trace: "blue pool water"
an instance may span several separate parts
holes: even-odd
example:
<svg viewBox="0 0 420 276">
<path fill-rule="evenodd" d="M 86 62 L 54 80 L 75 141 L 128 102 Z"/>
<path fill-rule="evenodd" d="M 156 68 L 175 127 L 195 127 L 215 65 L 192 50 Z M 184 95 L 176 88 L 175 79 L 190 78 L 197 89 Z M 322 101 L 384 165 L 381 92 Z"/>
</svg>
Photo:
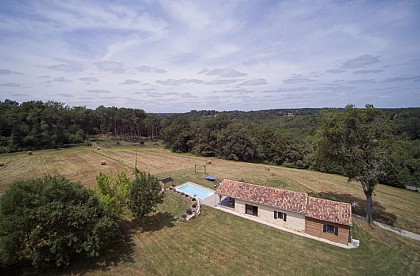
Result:
<svg viewBox="0 0 420 276">
<path fill-rule="evenodd" d="M 214 194 L 214 191 L 211 190 L 198 185 L 188 182 L 174 188 L 176 189 L 176 190 L 184 193 L 189 195 L 190 196 L 194 196 L 200 199 L 204 199 Z"/>
</svg>

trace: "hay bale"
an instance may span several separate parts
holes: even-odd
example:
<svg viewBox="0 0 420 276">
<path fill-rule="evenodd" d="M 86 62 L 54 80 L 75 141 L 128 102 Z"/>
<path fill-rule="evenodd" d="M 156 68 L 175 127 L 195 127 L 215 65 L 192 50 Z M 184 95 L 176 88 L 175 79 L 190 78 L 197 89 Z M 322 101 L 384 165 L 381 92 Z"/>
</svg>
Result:
<svg viewBox="0 0 420 276">
<path fill-rule="evenodd" d="M 6 165 L 2 162 L 0 162 L 0 167 L 4 166 Z"/>
<path fill-rule="evenodd" d="M 29 155 L 33 155 L 33 152 L 32 151 L 28 151 L 27 154 Z"/>
<path fill-rule="evenodd" d="M 211 164 L 213 163 L 209 160 L 208 159 L 207 164 L 211 165 L 209 164 Z"/>
<path fill-rule="evenodd" d="M 101 150 L 101 148 L 99 147 L 97 147 L 97 150 Z"/>
<path fill-rule="evenodd" d="M 102 160 L 101 163 L 101 165 L 106 165 L 106 161 L 104 160 Z"/>
</svg>

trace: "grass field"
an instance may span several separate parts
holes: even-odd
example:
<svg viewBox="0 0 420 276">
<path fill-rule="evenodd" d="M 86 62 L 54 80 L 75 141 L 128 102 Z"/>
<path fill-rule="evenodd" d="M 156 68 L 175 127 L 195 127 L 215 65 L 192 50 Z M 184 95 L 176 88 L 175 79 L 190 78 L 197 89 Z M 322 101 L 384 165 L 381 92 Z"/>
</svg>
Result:
<svg viewBox="0 0 420 276">
<path fill-rule="evenodd" d="M 142 231 L 128 222 L 122 222 L 122 229 L 129 246 L 107 253 L 104 258 L 71 268 L 67 273 L 90 275 L 116 274 L 125 275 L 187 275 L 191 274 L 206 275 L 279 275 L 283 274 L 304 275 L 330 274 L 359 275 L 417 275 L 420 270 L 420 243 L 377 228 L 370 229 L 364 221 L 354 221 L 354 236 L 362 241 L 359 249 L 347 250 L 287 233 L 213 209 L 204 207 L 200 217 L 186 224 L 177 220 L 188 205 L 186 199 L 173 192 L 167 192 L 164 203 L 148 218 Z M 206 171 L 219 179 L 228 178 L 299 191 L 304 191 L 325 197 L 356 201 L 362 205 L 364 198 L 359 183 L 348 183 L 344 177 L 316 172 L 263 165 L 212 159 L 172 153 L 160 147 L 149 146 L 138 149 L 138 168 L 162 176 L 172 176 L 178 185 L 189 180 L 212 188 L 212 184 L 205 181 L 202 172 L 194 174 L 194 165 L 210 161 Z M 135 160 L 135 147 L 104 147 L 100 151 L 85 147 L 56 150 L 35 151 L 32 156 L 21 153 L 0 155 L 0 161 L 6 164 L 0 168 L 0 192 L 4 191 L 13 181 L 49 174 L 60 173 L 89 187 L 95 185 L 95 176 L 100 171 L 114 174 L 122 170 L 131 173 Z M 393 222 L 397 226 L 420 234 L 419 214 L 420 194 L 379 184 L 374 197 L 376 213 Z M 100 166 L 100 160 L 106 160 L 107 166 Z"/>
</svg>

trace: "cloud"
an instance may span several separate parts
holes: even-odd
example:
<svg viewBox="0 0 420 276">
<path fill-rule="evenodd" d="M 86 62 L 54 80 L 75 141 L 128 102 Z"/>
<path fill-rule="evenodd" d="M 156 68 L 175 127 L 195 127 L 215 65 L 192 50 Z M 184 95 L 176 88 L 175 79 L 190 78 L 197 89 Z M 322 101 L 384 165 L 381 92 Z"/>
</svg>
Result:
<svg viewBox="0 0 420 276">
<path fill-rule="evenodd" d="M 19 75 L 23 75 L 23 73 L 18 72 L 7 69 L 0 69 L 0 75 L 10 75 L 14 74 Z"/>
<path fill-rule="evenodd" d="M 318 87 L 311 89 L 314 91 L 323 91 L 336 93 L 340 92 L 344 92 L 355 91 L 356 89 L 356 87 L 352 86 L 346 86 L 342 85 L 344 86 L 328 86 Z"/>
<path fill-rule="evenodd" d="M 239 80 L 231 79 L 217 79 L 219 80 L 215 80 L 207 82 L 206 83 L 206 84 L 213 85 L 222 85 L 231 84 L 236 82 Z"/>
<path fill-rule="evenodd" d="M 376 73 L 380 73 L 384 71 L 379 69 L 377 70 L 361 70 L 355 71 L 352 73 L 356 75 L 359 74 L 363 74 Z"/>
<path fill-rule="evenodd" d="M 46 79 L 52 78 L 49 76 L 43 75 L 45 76 L 39 76 L 39 78 Z"/>
<path fill-rule="evenodd" d="M 162 73 L 167 73 L 167 71 L 163 69 L 159 68 L 146 65 L 141 65 L 143 66 L 136 67 L 138 71 L 143 72 L 147 72 L 151 73 L 149 72 Z"/>
<path fill-rule="evenodd" d="M 30 96 L 28 94 L 18 93 L 12 93 L 11 96 L 16 97 L 25 97 Z"/>
<path fill-rule="evenodd" d="M 79 80 L 87 82 L 96 82 L 100 81 L 96 78 L 92 77 L 82 77 L 84 78 L 79 78 Z"/>
<path fill-rule="evenodd" d="M 64 93 L 59 93 L 56 95 L 62 96 L 68 98 L 73 98 L 74 96 L 75 95 Z"/>
<path fill-rule="evenodd" d="M 229 69 L 221 69 L 217 68 L 212 70 L 205 68 L 198 72 L 198 74 L 203 74 L 225 78 L 231 78 L 242 77 L 248 75 L 248 74 L 240 72 L 235 70 Z"/>
<path fill-rule="evenodd" d="M 72 83 L 72 81 L 68 79 L 67 79 L 64 77 L 57 77 L 59 78 L 55 78 L 51 81 L 48 81 L 48 83 L 55 82 L 70 83 Z"/>
<path fill-rule="evenodd" d="M 245 81 L 237 85 L 239 85 L 239 86 L 243 85 L 244 86 L 259 85 L 263 85 L 267 84 L 267 80 L 265 79 L 255 79 L 251 80 Z"/>
<path fill-rule="evenodd" d="M 125 85 L 137 84 L 141 82 L 137 80 L 127 79 L 128 80 L 124 80 L 126 81 L 119 83 Z"/>
<path fill-rule="evenodd" d="M 196 99 L 200 97 L 190 94 L 192 93 L 186 92 L 188 93 L 182 93 L 180 96 L 180 98 L 185 99 Z"/>
<path fill-rule="evenodd" d="M 342 73 L 347 72 L 345 70 L 333 69 L 325 71 L 328 73 L 339 74 L 337 73 Z"/>
<path fill-rule="evenodd" d="M 9 87 L 19 87 L 22 85 L 15 83 L 2 83 L 4 84 L 0 84 L 0 86 Z"/>
<path fill-rule="evenodd" d="M 264 93 L 275 93 L 290 92 L 294 92 L 305 91 L 309 89 L 308 87 L 298 87 L 294 88 L 280 88 L 273 90 L 266 90 L 262 92 Z"/>
<path fill-rule="evenodd" d="M 111 91 L 109 90 L 102 90 L 98 89 L 95 89 L 91 90 L 86 90 L 86 91 L 91 93 L 100 94 L 111 93 Z"/>
<path fill-rule="evenodd" d="M 122 73 L 126 72 L 125 71 L 124 64 L 119 62 L 107 61 L 102 61 L 98 62 L 93 63 L 96 65 L 97 69 L 103 72 Z"/>
<path fill-rule="evenodd" d="M 318 72 L 314 71 L 306 74 L 292 74 L 290 78 L 282 81 L 285 84 L 295 84 L 312 82 L 317 81 L 312 78 L 319 78 L 319 76 Z"/>
<path fill-rule="evenodd" d="M 153 68 L 154 72 L 159 73 L 163 74 L 161 73 L 166 73 L 168 72 L 164 69 L 157 68 Z"/>
<path fill-rule="evenodd" d="M 255 91 L 253 90 L 248 90 L 241 88 L 235 88 L 237 89 L 232 89 L 220 90 L 214 91 L 212 92 L 219 93 L 250 93 Z"/>
<path fill-rule="evenodd" d="M 375 64 L 380 62 L 380 60 L 378 58 L 371 55 L 364 55 L 357 57 L 358 58 L 351 59 L 343 63 L 340 68 L 345 69 L 350 69 L 357 68 L 369 65 Z"/>
<path fill-rule="evenodd" d="M 84 70 L 83 66 L 74 64 L 56 64 L 58 65 L 53 65 L 45 67 L 46 68 L 50 69 L 50 70 L 68 72 L 80 72 Z"/>
<path fill-rule="evenodd" d="M 394 82 L 410 80 L 416 81 L 420 81 L 420 76 L 400 76 L 402 77 L 387 78 L 387 79 L 383 81 L 386 82 Z"/>
<path fill-rule="evenodd" d="M 286 84 L 293 84 L 306 83 L 315 81 L 315 80 L 307 78 L 293 78 L 284 80 L 283 79 L 283 83 Z"/>
<path fill-rule="evenodd" d="M 351 80 L 347 82 L 350 84 L 365 84 L 376 83 L 376 80 L 372 79 L 361 79 L 357 80 Z"/>
<path fill-rule="evenodd" d="M 173 86 L 187 84 L 200 84 L 204 83 L 204 81 L 196 79 L 168 79 L 166 80 L 157 80 L 156 83 L 164 85 L 168 85 Z"/>
<path fill-rule="evenodd" d="M 169 96 L 178 96 L 181 94 L 177 92 L 165 92 L 161 93 L 155 92 L 151 93 L 153 92 L 147 92 L 147 96 L 149 97 L 158 98 Z"/>
</svg>

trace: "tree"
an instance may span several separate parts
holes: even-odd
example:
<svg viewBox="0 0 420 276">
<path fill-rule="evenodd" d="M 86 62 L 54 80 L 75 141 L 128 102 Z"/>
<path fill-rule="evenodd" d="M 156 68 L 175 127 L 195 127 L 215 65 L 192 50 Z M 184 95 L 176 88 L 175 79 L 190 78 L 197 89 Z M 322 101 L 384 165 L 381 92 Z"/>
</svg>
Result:
<svg viewBox="0 0 420 276">
<path fill-rule="evenodd" d="M 135 180 L 132 183 L 129 199 L 129 207 L 132 211 L 133 215 L 142 220 L 146 215 L 153 211 L 157 204 L 162 203 L 164 195 L 161 190 L 161 188 L 158 179 L 154 176 L 144 172 L 139 172 L 136 176 Z"/>
<path fill-rule="evenodd" d="M 217 151 L 219 156 L 231 160 L 248 161 L 252 161 L 256 159 L 257 155 L 257 146 L 256 139 L 252 135 L 250 129 L 246 125 L 237 123 L 230 124 L 223 130 L 218 134 L 217 141 L 218 147 Z"/>
<path fill-rule="evenodd" d="M 373 202 L 372 195 L 380 177 L 385 174 L 385 168 L 388 154 L 387 149 L 384 144 L 391 132 L 391 126 L 389 120 L 379 111 L 375 109 L 371 105 L 367 105 L 365 109 L 358 109 L 352 105 L 348 105 L 343 112 L 333 111 L 327 112 L 323 114 L 321 124 L 317 132 L 315 142 L 315 157 L 318 166 L 332 166 L 341 167 L 349 180 L 353 180 L 360 181 L 367 201 L 367 220 L 371 224 Z"/>
<path fill-rule="evenodd" d="M 13 183 L 0 200 L 0 262 L 3 266 L 15 264 L 29 259 L 35 267 L 60 266 L 67 266 L 78 257 L 85 256 L 97 256 L 105 241 L 115 233 L 116 224 L 106 213 L 93 193 L 85 188 L 80 184 L 71 182 L 63 177 L 57 176 L 48 176 L 43 178 Z"/>
<path fill-rule="evenodd" d="M 111 215 L 116 218 L 118 218 L 122 216 L 127 208 L 128 202 L 128 197 L 131 187 L 131 183 L 129 179 L 124 172 L 120 172 L 114 179 L 112 176 L 108 176 L 101 172 L 96 176 L 97 185 L 95 191 L 99 199 L 104 206 L 106 211 Z"/>
</svg>

